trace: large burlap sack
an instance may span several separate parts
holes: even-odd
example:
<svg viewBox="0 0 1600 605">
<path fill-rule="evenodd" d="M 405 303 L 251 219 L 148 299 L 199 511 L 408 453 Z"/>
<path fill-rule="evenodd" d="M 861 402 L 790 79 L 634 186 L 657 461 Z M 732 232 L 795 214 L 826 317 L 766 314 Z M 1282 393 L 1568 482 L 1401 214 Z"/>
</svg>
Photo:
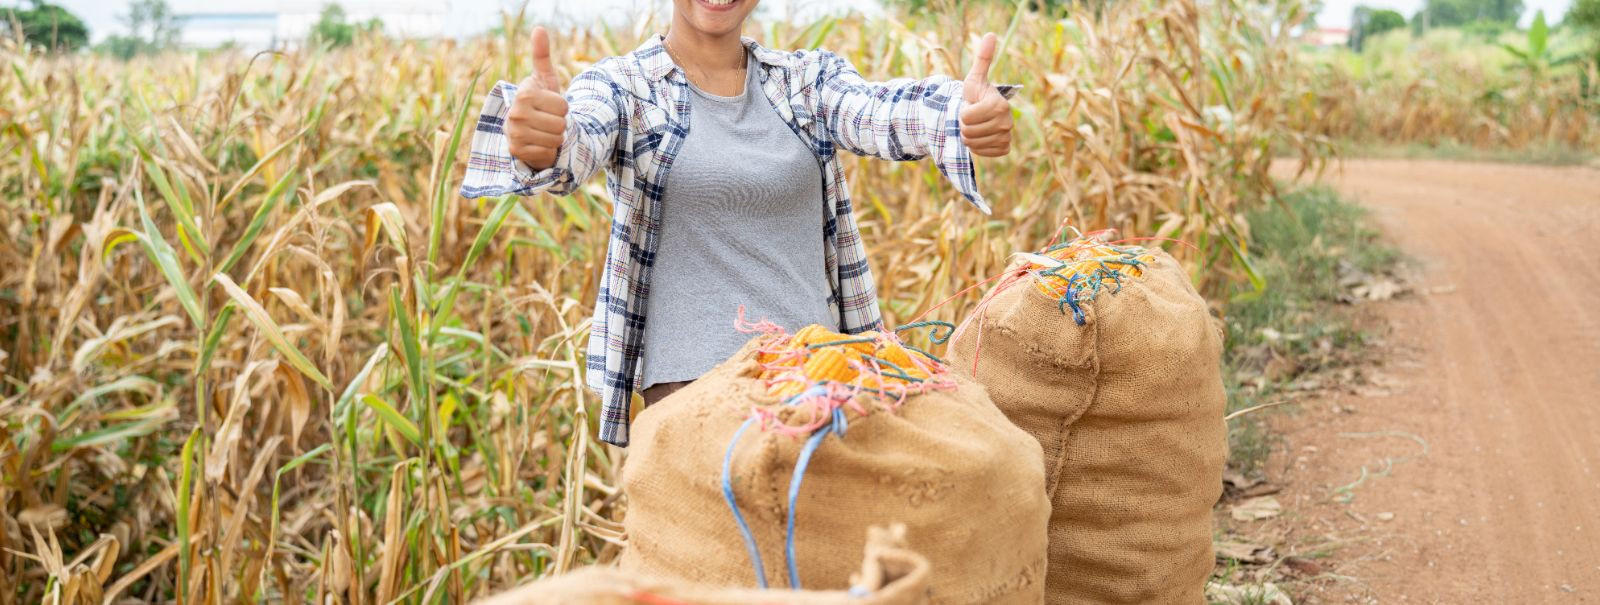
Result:
<svg viewBox="0 0 1600 605">
<path fill-rule="evenodd" d="M 950 364 L 958 372 L 970 375 L 987 388 L 994 402 L 1015 424 L 1037 438 L 1042 447 L 1052 508 L 1047 603 L 1204 603 L 1203 588 L 1213 567 L 1211 509 L 1219 497 L 1226 454 L 1225 396 L 1220 373 L 1221 334 L 1182 267 L 1164 251 L 1142 251 L 1149 259 L 1137 277 L 1125 274 L 1105 283 L 1090 300 L 1076 300 L 1076 309 L 1041 289 L 1026 260 L 1011 267 L 1013 278 L 1001 283 L 951 341 Z"/>
<path fill-rule="evenodd" d="M 841 590 L 869 525 L 904 523 L 910 548 L 929 559 L 931 602 L 956 604 L 1039 603 L 1042 597 L 1049 504 L 1043 491 L 1044 473 L 1038 443 L 1005 419 L 976 383 L 957 377 L 953 389 L 913 395 L 892 411 L 874 397 L 857 399 L 869 413 L 849 412 L 847 434 L 825 437 L 809 462 L 795 508 L 795 550 L 801 588 Z M 730 360 L 642 412 L 636 421 L 622 480 L 629 505 L 624 522 L 628 544 L 619 563 L 624 571 L 722 586 L 756 586 L 756 575 L 740 531 L 724 498 L 721 473 L 728 444 L 755 408 L 770 412 L 787 425 L 804 424 L 805 409 L 781 405 L 758 379 L 761 369 L 754 359 L 759 336 Z M 744 432 L 731 459 L 731 489 L 758 546 L 770 586 L 790 586 L 785 564 L 785 533 L 789 486 L 804 439 L 755 426 Z"/>
<path fill-rule="evenodd" d="M 792 591 L 787 589 L 763 590 L 720 587 L 654 578 L 642 573 L 623 571 L 613 567 L 593 567 L 526 585 L 482 601 L 478 605 L 638 605 L 644 603 L 668 603 L 684 605 L 923 605 L 928 603 L 929 564 L 925 558 L 905 548 L 903 527 L 888 529 L 873 526 L 869 532 L 864 559 L 850 581 L 851 591 Z"/>
</svg>

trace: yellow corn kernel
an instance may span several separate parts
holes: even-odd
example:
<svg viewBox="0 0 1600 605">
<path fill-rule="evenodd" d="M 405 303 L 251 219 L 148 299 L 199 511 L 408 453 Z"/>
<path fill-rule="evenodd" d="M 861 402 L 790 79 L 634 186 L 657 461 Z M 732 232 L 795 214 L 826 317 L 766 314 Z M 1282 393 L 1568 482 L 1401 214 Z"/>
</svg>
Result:
<svg viewBox="0 0 1600 605">
<path fill-rule="evenodd" d="M 855 371 L 848 366 L 846 356 L 835 347 L 828 347 L 812 351 L 803 368 L 805 376 L 812 380 L 830 380 L 846 382 L 855 377 Z"/>
<path fill-rule="evenodd" d="M 768 393 L 781 399 L 787 399 L 800 393 L 808 386 L 803 383 L 795 381 L 787 381 L 775 385 L 769 389 Z"/>
<path fill-rule="evenodd" d="M 818 324 L 813 324 L 803 327 L 792 335 L 790 342 L 796 349 L 814 343 L 818 333 L 827 331 Z"/>
<path fill-rule="evenodd" d="M 894 344 L 885 347 L 877 353 L 878 357 L 903 368 L 909 368 L 914 365 L 908 352 L 901 345 Z"/>
</svg>

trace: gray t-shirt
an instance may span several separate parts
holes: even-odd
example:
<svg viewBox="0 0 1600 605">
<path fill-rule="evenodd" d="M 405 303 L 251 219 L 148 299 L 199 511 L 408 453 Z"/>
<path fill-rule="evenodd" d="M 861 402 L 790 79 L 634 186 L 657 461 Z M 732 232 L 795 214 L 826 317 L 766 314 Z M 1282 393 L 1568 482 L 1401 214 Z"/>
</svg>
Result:
<svg viewBox="0 0 1600 605">
<path fill-rule="evenodd" d="M 733 329 L 738 307 L 743 304 L 747 321 L 767 319 L 792 331 L 814 322 L 836 330 L 839 322 L 824 264 L 822 172 L 817 157 L 779 117 L 760 88 L 757 60 L 751 55 L 744 92 L 735 98 L 712 95 L 690 85 L 690 130 L 672 164 L 666 180 L 657 253 L 651 277 L 642 356 L 643 386 L 695 379 L 733 354 L 752 336 Z"/>
</svg>

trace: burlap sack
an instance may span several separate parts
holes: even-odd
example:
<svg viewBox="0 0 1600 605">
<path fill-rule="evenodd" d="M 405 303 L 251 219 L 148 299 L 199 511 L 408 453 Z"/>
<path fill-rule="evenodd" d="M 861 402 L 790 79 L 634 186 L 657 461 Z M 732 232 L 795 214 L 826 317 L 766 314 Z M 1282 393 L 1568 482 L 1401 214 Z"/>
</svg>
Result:
<svg viewBox="0 0 1600 605">
<path fill-rule="evenodd" d="M 904 523 L 910 548 L 929 559 L 931 602 L 956 604 L 1039 603 L 1042 597 L 1049 504 L 1042 489 L 1044 474 L 1038 443 L 1005 419 L 978 385 L 959 377 L 957 390 L 917 394 L 896 410 L 851 416 L 845 436 L 827 436 L 811 459 L 796 506 L 796 558 L 803 589 L 842 590 L 869 525 Z M 759 381 L 753 343 L 697 381 L 645 410 L 637 419 L 622 478 L 629 505 L 625 520 L 628 544 L 619 564 L 624 571 L 722 586 L 756 586 L 755 573 L 740 532 L 723 497 L 721 471 L 728 443 L 755 406 L 776 406 Z M 760 549 L 770 587 L 788 586 L 784 549 L 788 489 L 802 439 L 752 427 L 739 440 L 732 463 L 733 491 Z"/>
<path fill-rule="evenodd" d="M 905 548 L 902 531 L 873 527 L 869 532 L 864 559 L 850 581 L 856 591 L 792 591 L 787 589 L 761 590 L 719 587 L 653 578 L 641 573 L 624 571 L 611 567 L 593 567 L 526 585 L 479 602 L 479 605 L 638 605 L 642 603 L 669 603 L 685 605 L 923 605 L 928 603 L 929 564 L 925 558 Z"/>
<path fill-rule="evenodd" d="M 1155 257 L 1140 277 L 1123 277 L 1120 291 L 1103 290 L 1092 302 L 1082 303 L 1085 323 L 1079 326 L 1058 301 L 1024 278 L 993 294 L 991 301 L 952 340 L 949 362 L 956 372 L 972 376 L 976 356 L 976 380 L 987 388 L 994 402 L 1015 424 L 1036 437 L 1042 446 L 1052 507 L 1047 603 L 1204 603 L 1203 588 L 1213 566 L 1211 508 L 1218 499 L 1226 454 L 1225 395 L 1220 376 L 1221 335 L 1184 270 L 1166 252 L 1152 251 Z"/>
</svg>

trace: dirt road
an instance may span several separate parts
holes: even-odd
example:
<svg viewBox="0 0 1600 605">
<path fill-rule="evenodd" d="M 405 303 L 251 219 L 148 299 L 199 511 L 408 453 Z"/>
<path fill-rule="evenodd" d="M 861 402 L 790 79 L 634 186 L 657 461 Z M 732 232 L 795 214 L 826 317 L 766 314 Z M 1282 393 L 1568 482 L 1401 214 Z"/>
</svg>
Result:
<svg viewBox="0 0 1600 605">
<path fill-rule="evenodd" d="M 1385 362 L 1373 371 L 1368 386 L 1321 398 L 1276 421 L 1286 438 L 1269 472 L 1286 487 L 1283 529 L 1300 555 L 1321 556 L 1321 579 L 1307 590 L 1307 600 L 1448 603 L 1600 603 L 1600 170 L 1418 161 L 1348 161 L 1325 176 L 1324 182 L 1373 210 L 1379 226 L 1421 266 L 1417 295 L 1378 306 L 1393 328 L 1384 338 Z"/>
</svg>

